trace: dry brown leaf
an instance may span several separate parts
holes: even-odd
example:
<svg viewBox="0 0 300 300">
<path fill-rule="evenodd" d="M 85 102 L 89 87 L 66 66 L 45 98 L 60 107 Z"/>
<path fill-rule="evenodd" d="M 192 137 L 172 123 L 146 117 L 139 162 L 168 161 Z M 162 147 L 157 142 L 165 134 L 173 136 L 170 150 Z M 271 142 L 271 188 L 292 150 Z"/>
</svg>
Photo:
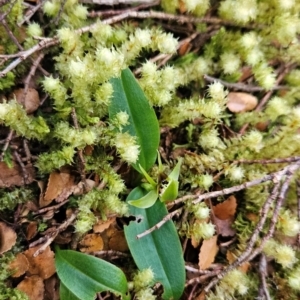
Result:
<svg viewBox="0 0 300 300">
<path fill-rule="evenodd" d="M 24 254 L 26 257 L 29 263 L 29 267 L 28 272 L 32 275 L 39 275 L 41 278 L 46 279 L 50 277 L 56 272 L 55 267 L 54 254 L 52 250 L 51 250 L 49 246 L 45 249 L 46 250 L 36 257 L 33 257 L 33 255 L 40 247 L 41 246 L 38 246 L 31 248 L 24 252 Z"/>
<path fill-rule="evenodd" d="M 90 156 L 92 155 L 94 148 L 94 146 L 92 145 L 89 145 L 85 146 L 85 147 L 83 151 L 85 155 Z"/>
<path fill-rule="evenodd" d="M 183 56 L 184 55 L 190 50 L 192 46 L 189 40 L 188 42 L 186 42 L 180 45 L 179 50 L 178 48 L 178 52 L 179 56 Z"/>
<path fill-rule="evenodd" d="M 203 291 L 194 299 L 197 300 L 205 300 L 206 299 L 206 295 L 205 290 L 201 290 Z"/>
<path fill-rule="evenodd" d="M 217 244 L 217 235 L 216 235 L 211 238 L 207 240 L 204 240 L 201 246 L 199 256 L 199 267 L 202 271 L 210 267 L 209 266 L 214 262 L 215 257 L 218 252 L 219 248 Z"/>
<path fill-rule="evenodd" d="M 213 212 L 216 217 L 222 220 L 224 220 L 230 218 L 234 216 L 236 212 L 237 202 L 236 204 L 236 199 L 234 196 L 230 196 L 228 199 L 221 203 L 215 206 L 213 206 Z"/>
<path fill-rule="evenodd" d="M 25 277 L 25 279 L 18 284 L 17 289 L 21 290 L 22 291 L 27 295 L 30 300 L 43 300 L 44 292 L 44 286 L 43 279 L 36 275 L 32 275 L 34 276 Z"/>
<path fill-rule="evenodd" d="M 258 101 L 256 97 L 252 95 L 247 93 L 237 92 L 230 92 L 228 95 L 227 108 L 232 112 L 237 113 L 249 111 L 253 110 L 257 105 Z"/>
<path fill-rule="evenodd" d="M 113 250 L 118 251 L 125 252 L 129 250 L 127 242 L 123 231 L 119 230 L 116 230 L 112 235 L 109 240 L 109 245 L 108 243 L 109 250 Z"/>
<path fill-rule="evenodd" d="M 80 251 L 86 253 L 95 252 L 103 250 L 103 243 L 104 245 L 102 238 L 99 234 L 94 233 L 92 234 L 87 234 L 79 243 L 80 247 Z"/>
<path fill-rule="evenodd" d="M 59 295 L 59 291 L 58 286 L 59 285 L 58 280 L 56 276 L 52 276 L 44 281 L 45 288 L 44 299 L 45 300 L 58 300 L 60 299 Z"/>
<path fill-rule="evenodd" d="M 8 251 L 14 246 L 16 242 L 17 236 L 16 232 L 10 227 L 5 224 L 7 223 L 1 222 L 0 223 L 0 254 L 2 254 Z"/>
<path fill-rule="evenodd" d="M 98 221 L 93 227 L 93 231 L 96 233 L 101 233 L 105 230 L 109 228 L 111 224 L 115 223 L 116 219 L 115 217 L 111 218 L 110 218 L 105 221 L 101 220 Z"/>
<path fill-rule="evenodd" d="M 217 229 L 219 235 L 226 237 L 230 236 L 234 236 L 236 234 L 236 230 L 231 227 L 234 221 L 234 217 L 229 218 L 224 220 L 222 220 L 216 217 L 214 217 L 214 224 L 217 226 L 218 230 Z"/>
<path fill-rule="evenodd" d="M 250 213 L 246 213 L 245 215 L 247 219 L 253 222 L 257 222 L 259 218 L 259 215 L 254 213 L 248 212 Z"/>
<path fill-rule="evenodd" d="M 38 226 L 38 222 L 34 221 L 30 222 L 29 222 L 28 226 L 27 224 L 26 233 L 26 238 L 27 240 L 31 240 L 34 236 L 35 237 L 38 231 L 37 232 Z"/>
<path fill-rule="evenodd" d="M 40 199 L 40 207 L 48 206 L 51 202 L 62 194 L 67 192 L 67 191 L 71 190 L 74 185 L 74 177 L 70 173 L 60 172 L 55 171 L 50 174 L 46 191 L 44 196 L 43 199 Z"/>
<path fill-rule="evenodd" d="M 14 260 L 10 263 L 9 268 L 12 272 L 13 272 L 11 276 L 14 277 L 19 277 L 25 273 L 28 269 L 29 265 L 28 261 L 26 257 L 23 253 L 18 253 L 20 254 L 17 254 Z"/>
<path fill-rule="evenodd" d="M 265 132 L 267 129 L 270 123 L 270 121 L 266 121 L 262 122 L 259 122 L 255 124 L 255 128 L 260 131 L 263 132 Z"/>
<path fill-rule="evenodd" d="M 22 170 L 20 166 L 14 163 L 12 168 L 9 168 L 5 162 L 0 162 L 0 188 L 4 188 L 14 186 L 21 186 L 33 182 L 35 175 L 35 171 L 33 166 L 31 165 L 27 165 L 25 166 L 26 176 L 27 174 L 26 183 L 25 180 L 24 175 Z"/>
<path fill-rule="evenodd" d="M 19 89 L 18 89 L 13 92 L 13 96 L 15 96 L 17 102 L 23 106 L 28 114 L 30 114 L 37 110 L 40 105 L 40 101 L 38 92 L 34 89 L 32 88 L 28 88 L 25 98 L 24 99 L 24 95 L 25 89 L 21 88 Z"/>
<path fill-rule="evenodd" d="M 200 242 L 198 239 L 196 239 L 192 234 L 191 239 L 191 243 L 194 248 L 197 248 L 199 246 Z"/>
</svg>

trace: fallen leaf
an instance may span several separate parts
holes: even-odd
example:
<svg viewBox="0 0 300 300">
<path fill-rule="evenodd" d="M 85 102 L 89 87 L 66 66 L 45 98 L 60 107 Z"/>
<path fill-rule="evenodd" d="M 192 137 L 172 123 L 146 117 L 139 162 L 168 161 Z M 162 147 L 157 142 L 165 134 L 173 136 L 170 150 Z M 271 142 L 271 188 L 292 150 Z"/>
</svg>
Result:
<svg viewBox="0 0 300 300">
<path fill-rule="evenodd" d="M 217 227 L 218 228 L 217 232 L 222 236 L 224 237 L 233 236 L 236 234 L 236 230 L 232 228 L 232 225 L 234 221 L 234 217 L 233 217 L 223 220 L 216 217 L 214 217 L 214 223 Z"/>
<path fill-rule="evenodd" d="M 257 222 L 259 218 L 259 215 L 251 212 L 248 213 L 247 214 L 246 212 L 245 217 L 252 222 Z"/>
<path fill-rule="evenodd" d="M 28 261 L 26 257 L 23 253 L 18 253 L 20 254 L 17 254 L 13 261 L 10 263 L 9 268 L 11 270 L 12 274 L 11 276 L 14 277 L 19 277 L 25 273 L 28 269 L 29 265 Z"/>
<path fill-rule="evenodd" d="M 128 246 L 124 233 L 124 231 L 118 230 L 112 234 L 112 235 L 109 240 L 109 245 L 108 243 L 109 250 L 113 250 L 123 252 L 125 252 L 129 250 Z"/>
<path fill-rule="evenodd" d="M 199 268 L 202 270 L 204 270 L 210 267 L 210 265 L 214 262 L 216 254 L 218 253 L 219 248 L 217 244 L 217 235 L 216 235 L 211 238 L 207 240 L 204 240 L 200 248 L 199 259 Z"/>
<path fill-rule="evenodd" d="M 101 220 L 98 221 L 93 227 L 93 231 L 96 233 L 101 233 L 105 230 L 109 228 L 111 224 L 115 223 L 116 219 L 115 217 L 111 218 L 110 218 L 105 221 Z"/>
<path fill-rule="evenodd" d="M 178 52 L 179 56 L 183 56 L 184 55 L 190 50 L 192 46 L 189 40 L 188 42 L 186 42 L 180 45 L 179 50 L 178 48 Z"/>
<path fill-rule="evenodd" d="M 234 196 L 230 196 L 228 199 L 221 203 L 217 205 L 212 207 L 213 211 L 213 218 L 214 222 L 218 229 L 218 233 L 223 236 L 234 236 L 236 232 L 232 227 L 231 227 L 234 221 L 234 214 L 235 216 L 237 206 L 236 199 Z"/>
<path fill-rule="evenodd" d="M 227 108 L 232 112 L 237 113 L 250 111 L 254 109 L 257 106 L 258 102 L 257 98 L 251 94 L 239 92 L 230 92 L 228 95 Z"/>
<path fill-rule="evenodd" d="M 35 221 L 31 221 L 33 222 L 29 222 L 26 228 L 26 238 L 27 240 L 31 240 L 34 236 L 35 237 L 38 231 L 37 232 L 38 227 L 38 223 Z"/>
<path fill-rule="evenodd" d="M 7 223 L 1 222 L 0 223 L 0 254 L 2 254 L 8 251 L 14 246 L 16 242 L 17 236 L 16 232 L 10 227 L 5 224 Z"/>
<path fill-rule="evenodd" d="M 98 234 L 94 233 L 92 234 L 87 234 L 79 243 L 80 247 L 80 251 L 86 253 L 95 252 L 103 250 L 103 242 L 102 237 Z"/>
<path fill-rule="evenodd" d="M 201 290 L 203 291 L 194 299 L 197 300 L 205 300 L 206 299 L 206 295 L 205 290 Z"/>
<path fill-rule="evenodd" d="M 5 162 L 0 162 L 0 188 L 5 188 L 13 186 L 22 186 L 29 183 L 33 182 L 35 175 L 35 171 L 33 166 L 31 165 L 27 165 L 25 166 L 25 170 L 26 174 L 23 174 L 23 171 L 21 167 L 15 163 L 13 163 L 13 167 L 9 168 Z M 27 175 L 27 178 L 25 179 L 24 175 Z"/>
<path fill-rule="evenodd" d="M 26 278 L 17 285 L 17 289 L 24 292 L 28 297 L 31 300 L 43 300 L 44 292 L 44 286 L 43 279 L 36 275 L 32 275 L 34 276 L 24 277 Z"/>
<path fill-rule="evenodd" d="M 28 114 L 30 114 L 37 110 L 40 105 L 40 101 L 38 91 L 32 88 L 28 88 L 27 92 L 25 97 L 24 98 L 25 89 L 21 88 L 14 91 L 12 96 L 14 96 L 15 97 L 17 102 L 23 106 Z"/>
<path fill-rule="evenodd" d="M 40 207 L 43 207 L 49 205 L 53 200 L 57 198 L 62 194 L 68 193 L 68 191 L 70 191 L 74 185 L 74 177 L 70 173 L 60 172 L 55 171 L 50 174 L 46 191 L 44 196 L 40 201 Z"/>
<path fill-rule="evenodd" d="M 28 272 L 32 275 L 39 275 L 42 279 L 46 279 L 50 277 L 56 272 L 55 267 L 54 256 L 54 252 L 50 249 L 49 245 L 45 250 L 45 251 L 40 254 L 36 257 L 33 257 L 33 254 L 42 246 L 38 246 L 31 248 L 24 252 L 24 254 L 26 257 L 29 263 L 29 267 Z"/>
<path fill-rule="evenodd" d="M 59 300 L 59 288 L 58 290 L 59 283 L 57 277 L 58 276 L 52 276 L 44 281 L 45 288 L 44 299 L 45 300 Z"/>
<path fill-rule="evenodd" d="M 234 216 L 236 212 L 237 202 L 236 204 L 236 199 L 234 196 L 230 196 L 228 199 L 221 203 L 215 206 L 213 206 L 213 212 L 216 217 L 222 220 L 225 220 Z"/>
</svg>

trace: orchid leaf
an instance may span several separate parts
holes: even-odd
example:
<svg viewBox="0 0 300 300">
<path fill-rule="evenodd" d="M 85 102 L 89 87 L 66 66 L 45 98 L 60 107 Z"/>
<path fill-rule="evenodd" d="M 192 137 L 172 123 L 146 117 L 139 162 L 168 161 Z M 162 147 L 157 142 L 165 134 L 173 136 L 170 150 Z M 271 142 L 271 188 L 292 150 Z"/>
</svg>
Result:
<svg viewBox="0 0 300 300">
<path fill-rule="evenodd" d="M 185 281 L 185 267 L 181 245 L 174 223 L 170 220 L 158 229 L 139 239 L 136 236 L 154 226 L 164 218 L 168 213 L 164 204 L 157 200 L 154 205 L 146 209 L 141 209 L 130 205 L 130 215 L 135 217 L 136 221 L 131 221 L 129 225 L 124 227 L 125 234 L 128 245 L 135 262 L 140 270 L 151 268 L 154 274 L 154 282 L 159 282 L 163 285 L 164 291 L 162 298 L 167 300 L 171 299 L 175 300 L 180 299 L 184 289 Z M 128 199 L 139 199 L 146 195 L 148 192 L 137 186 L 128 196 Z"/>
<path fill-rule="evenodd" d="M 71 250 L 60 250 L 57 246 L 55 260 L 56 270 L 62 284 L 61 295 L 61 300 L 77 299 L 86 300 L 94 300 L 97 292 L 110 291 L 115 294 L 122 296 L 123 299 L 127 300 L 131 298 L 127 295 L 128 287 L 126 278 L 123 272 L 116 266 L 98 258 Z"/>
<path fill-rule="evenodd" d="M 137 138 L 137 142 L 140 147 L 140 151 L 138 161 L 132 166 L 141 173 L 139 166 L 140 164 L 146 172 L 152 167 L 155 162 L 160 138 L 159 127 L 158 121 L 154 111 L 140 86 L 132 73 L 128 68 L 122 71 L 120 78 L 114 78 L 110 80 L 114 90 L 109 109 L 109 116 L 111 120 L 120 112 L 125 112 L 129 115 L 128 124 L 123 128 L 123 132 L 127 132 L 132 136 Z"/>
<path fill-rule="evenodd" d="M 140 198 L 135 200 L 128 200 L 128 202 L 129 204 L 139 208 L 147 208 L 151 207 L 155 203 L 158 198 L 158 194 L 157 191 L 152 189 L 146 194 Z"/>
<path fill-rule="evenodd" d="M 179 185 L 178 181 L 172 180 L 166 185 L 168 186 L 164 189 L 159 198 L 160 198 L 161 201 L 164 202 L 172 201 L 176 199 L 178 194 L 178 187 Z"/>
</svg>

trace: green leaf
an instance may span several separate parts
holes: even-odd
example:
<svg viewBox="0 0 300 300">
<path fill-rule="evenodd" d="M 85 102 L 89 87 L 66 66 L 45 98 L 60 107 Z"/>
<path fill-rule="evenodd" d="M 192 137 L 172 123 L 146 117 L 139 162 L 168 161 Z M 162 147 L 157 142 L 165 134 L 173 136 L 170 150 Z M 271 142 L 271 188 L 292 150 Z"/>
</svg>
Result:
<svg viewBox="0 0 300 300">
<path fill-rule="evenodd" d="M 121 74 L 121 78 L 116 78 L 110 79 L 114 90 L 109 109 L 109 116 L 112 120 L 118 112 L 125 111 L 129 116 L 129 124 L 123 128 L 123 132 L 127 132 L 131 135 L 136 137 L 137 141 L 140 146 L 140 152 L 138 160 L 133 166 L 137 170 L 140 172 L 139 164 L 147 171 L 152 167 L 156 159 L 160 136 L 159 131 L 159 126 L 157 118 L 154 111 L 134 76 L 129 69 L 124 69 Z"/>
<path fill-rule="evenodd" d="M 179 177 L 181 165 L 182 165 L 183 158 L 181 157 L 180 157 L 175 167 L 170 174 L 169 173 L 168 179 L 172 180 L 177 181 Z"/>
<path fill-rule="evenodd" d="M 127 200 L 129 204 L 139 208 L 147 208 L 151 207 L 155 203 L 158 198 L 158 193 L 157 191 L 152 189 L 145 195 L 138 199 L 132 200 Z M 138 186 L 137 188 L 139 188 Z"/>
<path fill-rule="evenodd" d="M 61 281 L 60 286 L 60 290 L 59 288 L 60 295 L 60 299 L 63 300 L 81 300 L 80 298 L 76 297 L 77 296 L 73 294 L 72 291 L 70 291 Z"/>
<path fill-rule="evenodd" d="M 154 282 L 159 282 L 163 285 L 164 289 L 163 299 L 180 299 L 184 289 L 185 281 L 185 268 L 182 250 L 178 235 L 174 224 L 171 220 L 167 222 L 159 229 L 140 239 L 135 238 L 137 235 L 152 227 L 164 218 L 168 213 L 164 204 L 157 200 L 154 205 L 147 209 L 140 209 L 130 205 L 130 214 L 136 217 L 136 221 L 131 221 L 129 225 L 124 228 L 127 241 L 132 255 L 137 265 L 140 270 L 151 268 L 155 274 Z M 128 195 L 128 199 L 138 199 L 144 196 L 147 192 L 138 186 Z"/>
<path fill-rule="evenodd" d="M 163 202 L 165 202 L 172 201 L 176 199 L 178 194 L 178 188 L 179 184 L 178 181 L 171 180 L 168 184 L 167 186 L 160 196 L 160 200 Z"/>
<path fill-rule="evenodd" d="M 175 167 L 169 175 L 167 179 L 169 181 L 166 187 L 162 193 L 161 192 L 160 199 L 163 203 L 164 202 L 172 201 L 176 199 L 178 194 L 178 190 L 179 184 L 178 180 L 180 172 L 181 165 L 183 160 L 181 157 Z"/>
<path fill-rule="evenodd" d="M 62 283 L 61 300 L 77 299 L 86 300 L 94 300 L 97 292 L 110 291 L 118 295 L 121 295 L 123 299 L 130 299 L 130 297 L 126 295 L 128 288 L 126 278 L 123 272 L 115 266 L 101 259 L 74 251 L 70 250 L 60 250 L 57 246 L 56 251 L 55 262 L 57 273 Z"/>
<path fill-rule="evenodd" d="M 157 183 L 151 178 L 141 165 L 139 165 L 140 170 L 141 174 L 143 174 L 147 181 L 148 181 L 152 186 L 154 190 L 157 186 Z"/>
</svg>

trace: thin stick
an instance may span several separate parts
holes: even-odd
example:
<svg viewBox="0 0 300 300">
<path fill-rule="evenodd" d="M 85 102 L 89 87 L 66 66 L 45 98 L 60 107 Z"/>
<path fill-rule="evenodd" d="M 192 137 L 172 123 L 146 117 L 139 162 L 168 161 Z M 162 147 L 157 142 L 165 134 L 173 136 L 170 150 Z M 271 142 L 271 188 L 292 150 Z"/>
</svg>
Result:
<svg viewBox="0 0 300 300">
<path fill-rule="evenodd" d="M 80 169 L 81 169 L 80 171 L 81 179 L 84 184 L 85 187 L 87 187 L 86 181 L 85 166 L 85 160 L 83 155 L 83 151 L 84 150 L 80 149 L 77 151 L 81 166 Z M 74 107 L 73 107 L 71 112 L 71 116 L 74 124 L 74 126 L 78 131 L 79 129 L 79 124 L 77 118 L 76 112 Z"/>
<path fill-rule="evenodd" d="M 57 210 L 57 209 L 65 204 L 70 200 L 68 199 L 67 199 L 62 202 L 58 204 L 48 207 L 47 207 L 40 209 L 39 210 L 32 213 L 33 216 L 45 213 L 46 212 L 53 210 L 53 211 Z"/>
<path fill-rule="evenodd" d="M 266 278 L 267 276 L 267 265 L 266 256 L 263 254 L 260 255 L 259 266 L 259 272 L 261 283 L 260 289 L 259 290 L 259 294 L 257 298 L 258 299 L 262 299 L 264 296 L 266 300 L 271 300 L 271 299 L 267 286 Z"/>
<path fill-rule="evenodd" d="M 177 209 L 174 211 L 165 216 L 162 220 L 155 225 L 149 229 L 137 235 L 136 238 L 139 239 L 162 227 L 165 223 L 172 219 L 172 217 L 176 215 L 177 214 L 182 213 L 180 212 L 184 209 L 183 208 L 182 206 L 181 208 Z"/>
<path fill-rule="evenodd" d="M 74 212 L 68 219 L 57 228 L 56 229 L 55 231 L 50 233 L 50 236 L 47 236 L 47 240 L 33 255 L 33 257 L 35 257 L 39 255 L 41 253 L 51 244 L 58 234 L 66 229 L 75 219 L 77 215 L 77 212 Z"/>
<path fill-rule="evenodd" d="M 2 150 L 0 157 L 0 161 L 4 160 L 3 159 L 4 154 L 6 150 L 7 150 L 10 143 L 12 139 L 15 132 L 13 129 L 10 129 L 9 133 L 5 141 L 5 143 Z"/>
<path fill-rule="evenodd" d="M 296 185 L 297 191 L 297 195 L 298 211 L 298 221 L 300 221 L 300 180 L 297 180 L 296 183 L 297 187 Z M 297 245 L 299 249 L 300 247 L 300 231 L 298 234 Z"/>
<path fill-rule="evenodd" d="M 212 77 L 208 75 L 204 75 L 203 78 L 207 81 L 211 83 L 216 81 L 221 83 L 224 86 L 228 88 L 235 89 L 248 92 L 259 92 L 264 91 L 267 89 L 258 86 L 254 86 L 241 83 L 230 83 L 217 78 Z M 275 86 L 271 89 L 272 91 L 276 90 L 289 89 L 289 87 L 283 86 Z"/>
<path fill-rule="evenodd" d="M 38 57 L 33 61 L 33 65 L 32 65 L 29 73 L 24 82 L 24 91 L 23 93 L 21 102 L 23 102 L 25 99 L 28 92 L 29 86 L 30 81 L 32 77 L 33 77 L 36 71 L 36 70 L 44 56 L 44 53 L 40 53 Z M 49 76 L 50 74 L 46 71 L 44 71 L 48 74 L 43 74 Z"/>
<path fill-rule="evenodd" d="M 237 160 L 233 161 L 233 163 L 253 164 L 255 163 L 264 164 L 280 163 L 284 163 L 295 162 L 300 160 L 300 156 L 296 156 L 292 157 L 282 158 L 270 159 L 266 159 L 248 160 L 243 160 L 245 159 Z"/>
<path fill-rule="evenodd" d="M 279 176 L 274 178 L 275 185 L 271 194 L 267 201 L 266 201 L 262 210 L 264 213 L 261 218 L 256 227 L 249 241 L 245 250 L 238 258 L 238 259 L 226 268 L 204 288 L 205 292 L 207 292 L 221 280 L 226 274 L 240 265 L 247 260 L 249 261 L 259 254 L 262 250 L 266 241 L 271 238 L 274 232 L 277 219 L 278 219 L 279 212 L 286 194 L 291 179 L 293 175 L 300 167 L 300 163 L 299 162 L 283 169 L 279 175 Z M 253 251 L 252 250 L 264 223 L 266 219 L 268 208 L 271 204 L 277 197 L 278 194 L 278 199 L 276 204 L 274 210 L 271 220 L 270 225 L 268 232 L 261 242 L 260 246 Z M 279 180 L 283 178 L 286 174 L 286 178 L 284 182 L 281 187 L 280 192 L 278 191 L 280 183 Z"/>
<path fill-rule="evenodd" d="M 242 190 L 259 184 L 271 180 L 277 175 L 281 174 L 285 171 L 283 170 L 280 171 L 275 173 L 268 174 L 261 178 L 250 181 L 230 188 L 222 189 L 224 190 L 209 192 L 201 195 L 191 203 L 196 204 L 207 198 L 214 198 L 220 196 L 224 196 L 228 194 Z"/>
<path fill-rule="evenodd" d="M 28 50 L 19 52 L 19 57 L 10 64 L 2 71 L 0 73 L 0 77 L 4 77 L 8 72 L 12 70 L 23 61 L 33 54 L 34 53 L 48 47 L 59 44 L 59 42 L 58 38 L 54 37 L 56 38 L 48 38 L 44 39 L 34 46 Z"/>
</svg>

